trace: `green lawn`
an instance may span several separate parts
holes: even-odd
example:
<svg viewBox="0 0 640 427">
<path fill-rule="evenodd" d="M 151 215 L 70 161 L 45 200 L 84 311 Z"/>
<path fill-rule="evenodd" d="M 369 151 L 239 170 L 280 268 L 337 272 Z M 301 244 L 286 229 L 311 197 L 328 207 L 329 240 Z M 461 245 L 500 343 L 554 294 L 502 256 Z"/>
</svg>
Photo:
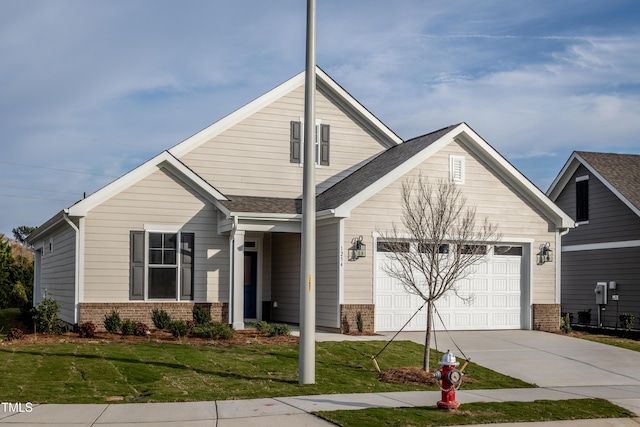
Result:
<svg viewBox="0 0 640 427">
<path fill-rule="evenodd" d="M 564 420 L 611 418 L 626 418 L 635 416 L 631 412 L 602 399 L 574 399 L 553 401 L 548 400 L 531 402 L 475 403 L 464 404 L 457 410 L 453 411 L 439 410 L 435 406 L 427 407 L 403 408 L 378 408 L 325 412 L 319 412 L 314 414 L 344 427 L 390 427 L 411 426 L 416 427 L 498 423 L 534 422 Z"/>
<path fill-rule="evenodd" d="M 426 389 L 421 387 L 380 382 L 370 358 L 384 344 L 380 342 L 328 342 L 316 344 L 316 385 L 298 385 L 298 345 L 276 345 L 235 347 L 215 346 L 192 346 L 185 344 L 132 344 L 106 343 L 27 345 L 0 345 L 0 377 L 2 381 L 0 401 L 27 401 L 42 403 L 99 403 L 111 396 L 123 396 L 125 401 L 188 401 L 285 396 L 310 394 L 400 391 Z M 377 359 L 382 369 L 406 366 L 421 366 L 422 346 L 409 342 L 393 342 Z M 497 373 L 471 363 L 466 372 L 475 382 L 464 386 L 466 388 L 500 388 L 533 387 L 526 383 Z M 432 352 L 434 367 L 440 356 Z"/>
<path fill-rule="evenodd" d="M 640 352 L 640 341 L 635 340 L 628 338 L 610 336 L 602 335 L 597 335 L 583 334 L 581 338 L 605 344 L 619 347 L 635 351 Z"/>
</svg>

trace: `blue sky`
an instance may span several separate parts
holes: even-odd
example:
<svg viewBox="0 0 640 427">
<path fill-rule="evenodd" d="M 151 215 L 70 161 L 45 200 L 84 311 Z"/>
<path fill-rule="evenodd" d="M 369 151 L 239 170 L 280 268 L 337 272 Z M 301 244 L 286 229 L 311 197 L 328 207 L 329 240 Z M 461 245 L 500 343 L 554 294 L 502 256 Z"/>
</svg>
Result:
<svg viewBox="0 0 640 427">
<path fill-rule="evenodd" d="M 256 0 L 212 1 L 121 0 L 99 1 L 3 0 L 0 24 L 0 233 L 11 235 L 12 227 L 40 225 L 55 213 L 247 103 L 304 69 L 306 0 Z M 411 0 L 317 0 L 317 64 L 404 140 L 463 120 L 545 192 L 573 150 L 640 153 L 640 1 L 457 0 L 449 1 Z"/>
</svg>

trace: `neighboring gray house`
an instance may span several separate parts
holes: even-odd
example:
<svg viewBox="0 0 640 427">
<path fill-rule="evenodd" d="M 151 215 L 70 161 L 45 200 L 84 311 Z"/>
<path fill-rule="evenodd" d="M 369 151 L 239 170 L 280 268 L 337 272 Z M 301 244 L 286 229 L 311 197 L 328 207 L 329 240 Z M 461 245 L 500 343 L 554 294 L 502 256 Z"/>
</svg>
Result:
<svg viewBox="0 0 640 427">
<path fill-rule="evenodd" d="M 575 323 L 578 319 L 577 312 L 591 310 L 591 325 L 598 325 L 598 312 L 602 326 L 616 327 L 619 313 L 630 312 L 640 319 L 640 155 L 585 152 L 577 151 L 572 154 L 547 192 L 553 201 L 576 220 L 578 227 L 562 238 L 562 265 L 561 269 L 562 285 L 561 299 L 562 311 L 572 314 Z M 597 304 L 596 298 L 601 298 L 602 305 Z M 599 283 L 598 294 L 594 293 Z"/>
<path fill-rule="evenodd" d="M 28 238 L 35 249 L 35 297 L 37 302 L 46 288 L 63 306 L 60 316 L 71 324 L 92 320 L 101 328 L 104 314 L 116 309 L 124 317 L 149 323 L 152 308 L 162 307 L 175 317 L 190 317 L 194 303 L 210 308 L 213 318 L 242 329 L 247 321 L 261 319 L 298 323 L 299 313 L 302 168 L 300 158 L 303 130 L 304 72 L 52 217 Z M 559 271 L 556 263 L 536 264 L 537 247 L 545 241 L 558 248 L 561 234 L 573 226 L 572 220 L 466 124 L 453 125 L 404 142 L 326 74 L 318 68 L 316 93 L 317 163 L 317 224 L 316 325 L 341 332 L 355 328 L 356 313 L 361 312 L 366 330 L 398 330 L 420 304 L 385 274 L 382 265 L 388 261 L 378 231 L 390 230 L 393 223 L 400 223 L 401 208 L 400 189 L 404 179 L 419 176 L 455 181 L 480 215 L 499 225 L 504 240 L 487 249 L 488 262 L 460 284 L 460 290 L 476 296 L 471 306 L 452 296 L 439 302 L 440 313 L 449 329 L 557 329 L 559 318 Z M 425 329 L 425 315 L 419 314 L 407 328 L 415 330 Z M 354 253 L 353 244 L 361 237 L 367 253 Z"/>
</svg>

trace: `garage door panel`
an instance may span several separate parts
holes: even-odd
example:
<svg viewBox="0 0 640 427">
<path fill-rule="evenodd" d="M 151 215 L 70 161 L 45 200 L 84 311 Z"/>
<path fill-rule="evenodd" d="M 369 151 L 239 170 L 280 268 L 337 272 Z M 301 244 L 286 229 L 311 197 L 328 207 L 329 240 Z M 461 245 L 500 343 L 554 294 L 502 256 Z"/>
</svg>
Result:
<svg viewBox="0 0 640 427">
<path fill-rule="evenodd" d="M 436 314 L 433 319 L 434 327 L 441 330 L 445 327 L 452 330 L 495 329 L 519 329 L 521 325 L 521 289 L 522 283 L 521 272 L 522 256 L 492 256 L 489 261 L 478 266 L 473 273 L 458 282 L 457 286 L 458 294 L 450 293 L 444 296 L 435 303 L 444 326 Z M 376 331 L 398 331 L 421 306 L 423 302 L 420 297 L 408 293 L 399 281 L 389 278 L 382 267 L 386 263 L 391 262 L 384 253 L 378 253 L 376 312 Z M 426 308 L 414 317 L 405 330 L 423 330 L 427 327 Z"/>
</svg>

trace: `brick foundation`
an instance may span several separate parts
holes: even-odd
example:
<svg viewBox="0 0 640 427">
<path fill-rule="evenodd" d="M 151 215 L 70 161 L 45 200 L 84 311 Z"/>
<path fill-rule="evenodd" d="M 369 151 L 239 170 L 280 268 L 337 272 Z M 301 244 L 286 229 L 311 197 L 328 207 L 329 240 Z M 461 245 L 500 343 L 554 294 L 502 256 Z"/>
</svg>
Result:
<svg viewBox="0 0 640 427">
<path fill-rule="evenodd" d="M 533 329 L 548 332 L 555 332 L 559 330 L 560 320 L 560 304 L 532 304 Z"/>
<path fill-rule="evenodd" d="M 359 333 L 357 325 L 357 313 L 360 312 L 363 324 L 363 332 L 372 333 L 374 332 L 374 314 L 375 306 L 372 304 L 343 304 L 339 307 L 341 311 L 340 315 L 341 323 L 340 333 Z"/>
<path fill-rule="evenodd" d="M 209 308 L 212 320 L 222 323 L 228 323 L 229 318 L 228 303 L 205 303 L 183 302 L 123 302 L 121 303 L 80 303 L 80 323 L 91 321 L 96 325 L 98 331 L 105 331 L 103 321 L 105 316 L 114 310 L 118 312 L 122 320 L 126 319 L 143 322 L 153 329 L 152 312 L 153 308 L 163 309 L 174 319 L 193 320 L 192 312 L 194 305 L 203 306 Z"/>
</svg>

